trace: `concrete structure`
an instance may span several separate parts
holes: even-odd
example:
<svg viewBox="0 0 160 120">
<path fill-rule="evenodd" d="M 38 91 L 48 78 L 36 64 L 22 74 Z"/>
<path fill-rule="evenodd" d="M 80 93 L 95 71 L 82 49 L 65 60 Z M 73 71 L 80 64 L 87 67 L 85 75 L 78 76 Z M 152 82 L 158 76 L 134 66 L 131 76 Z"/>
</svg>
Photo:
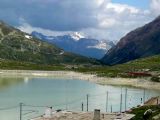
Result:
<svg viewBox="0 0 160 120">
<path fill-rule="evenodd" d="M 94 113 L 94 117 L 93 120 L 100 120 L 100 110 L 96 109 L 95 109 Z"/>
<path fill-rule="evenodd" d="M 94 120 L 92 119 L 97 120 L 95 119 L 94 118 L 94 112 L 78 112 L 60 111 L 62 112 L 58 112 L 53 115 L 52 118 L 45 118 L 42 116 L 40 116 L 36 118 L 30 119 L 33 120 Z M 100 116 L 100 120 L 129 120 L 135 116 L 136 115 L 123 113 L 122 114 L 116 113 L 101 113 Z M 97 111 L 96 110 L 96 114 L 98 114 L 98 116 L 97 116 L 99 120 L 99 112 Z"/>
</svg>

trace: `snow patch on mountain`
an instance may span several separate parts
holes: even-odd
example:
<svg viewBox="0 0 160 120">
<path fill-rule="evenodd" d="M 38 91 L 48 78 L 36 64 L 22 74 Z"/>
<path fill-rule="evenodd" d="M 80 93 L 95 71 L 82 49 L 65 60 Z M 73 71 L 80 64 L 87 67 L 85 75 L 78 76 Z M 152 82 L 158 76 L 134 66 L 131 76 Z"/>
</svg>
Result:
<svg viewBox="0 0 160 120">
<path fill-rule="evenodd" d="M 25 38 L 30 39 L 32 39 L 32 36 L 28 35 L 25 35 Z"/>
<path fill-rule="evenodd" d="M 106 43 L 102 41 L 101 41 L 96 45 L 92 46 L 88 46 L 87 48 L 91 48 L 102 49 L 107 50 L 111 48 L 111 46 Z"/>
<path fill-rule="evenodd" d="M 59 55 L 63 55 L 64 53 L 64 51 L 62 50 Z"/>
<path fill-rule="evenodd" d="M 83 38 L 85 38 L 82 34 L 78 32 L 75 32 L 70 35 L 72 39 L 73 38 L 74 40 L 78 40 L 77 41 Z"/>
<path fill-rule="evenodd" d="M 104 56 L 109 49 L 114 46 L 114 43 L 112 41 L 106 40 L 99 40 L 83 36 L 83 34 L 81 33 L 76 32 L 72 33 L 62 36 L 46 36 L 41 33 L 37 33 L 35 30 L 32 34 L 33 36 L 38 38 L 43 41 L 50 43 L 50 44 L 54 44 L 64 50 L 68 52 L 72 52 L 76 54 L 78 54 L 89 57 L 100 59 Z M 59 55 L 64 54 L 63 52 L 60 52 Z"/>
</svg>

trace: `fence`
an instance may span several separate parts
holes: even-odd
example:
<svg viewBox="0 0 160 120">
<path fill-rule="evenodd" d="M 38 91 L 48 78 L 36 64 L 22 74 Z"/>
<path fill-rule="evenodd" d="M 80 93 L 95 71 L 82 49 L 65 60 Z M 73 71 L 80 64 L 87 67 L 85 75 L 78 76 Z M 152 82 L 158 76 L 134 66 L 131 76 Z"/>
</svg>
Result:
<svg viewBox="0 0 160 120">
<path fill-rule="evenodd" d="M 30 120 L 30 119 L 40 115 L 44 114 L 44 110 L 48 107 L 52 107 L 55 109 L 67 110 L 82 111 L 92 111 L 95 109 L 101 109 L 101 111 L 108 112 L 122 112 L 133 107 L 134 106 L 139 104 L 143 104 L 143 103 L 152 96 L 147 96 L 146 98 L 146 90 L 140 92 L 132 90 L 128 90 L 126 87 L 125 89 L 121 90 L 120 94 L 116 92 L 112 91 L 112 92 L 107 91 L 103 93 L 95 94 L 88 94 L 85 96 L 69 101 L 65 100 L 67 101 L 64 103 L 49 105 L 33 105 L 29 104 L 21 103 L 18 105 L 8 107 L 4 108 L 0 108 L 0 112 L 3 111 L 18 109 L 19 109 L 19 113 L 16 114 L 19 114 L 19 120 Z M 132 93 L 133 91 L 134 95 L 129 93 Z M 139 97 L 136 96 L 138 95 Z M 119 96 L 118 98 L 116 97 Z M 114 102 L 115 101 L 117 102 Z"/>
</svg>

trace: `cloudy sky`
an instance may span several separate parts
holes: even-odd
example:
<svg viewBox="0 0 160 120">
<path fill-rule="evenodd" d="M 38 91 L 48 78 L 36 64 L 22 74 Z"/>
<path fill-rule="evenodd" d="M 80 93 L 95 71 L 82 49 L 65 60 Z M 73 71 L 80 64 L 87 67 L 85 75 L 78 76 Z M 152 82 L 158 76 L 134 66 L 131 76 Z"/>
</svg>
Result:
<svg viewBox="0 0 160 120">
<path fill-rule="evenodd" d="M 135 29 L 137 27 L 141 26 L 157 17 L 160 13 L 160 0 L 0 0 L 0 19 L 6 22 L 19 28 L 24 31 L 29 33 L 35 30 L 43 33 L 47 35 L 58 35 L 67 34 L 75 31 L 80 32 L 84 35 L 90 37 L 100 39 L 105 39 L 117 41 L 124 35 L 131 30 Z"/>
</svg>

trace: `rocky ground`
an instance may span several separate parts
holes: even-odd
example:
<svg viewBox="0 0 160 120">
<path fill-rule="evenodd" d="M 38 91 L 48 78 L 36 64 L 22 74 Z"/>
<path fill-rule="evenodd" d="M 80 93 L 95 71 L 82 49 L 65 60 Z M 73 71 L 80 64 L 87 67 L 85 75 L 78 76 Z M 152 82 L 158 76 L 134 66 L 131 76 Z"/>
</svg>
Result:
<svg viewBox="0 0 160 120">
<path fill-rule="evenodd" d="M 43 117 L 39 117 L 31 120 L 94 120 L 94 113 L 92 112 L 67 112 L 61 111 L 63 112 L 55 113 L 52 118 L 45 118 L 42 116 Z M 126 120 L 131 119 L 131 118 L 135 116 L 133 114 L 129 114 L 121 113 L 123 114 L 115 113 L 101 113 L 101 120 L 117 120 L 115 119 Z M 96 118 L 95 120 L 97 120 Z"/>
</svg>

